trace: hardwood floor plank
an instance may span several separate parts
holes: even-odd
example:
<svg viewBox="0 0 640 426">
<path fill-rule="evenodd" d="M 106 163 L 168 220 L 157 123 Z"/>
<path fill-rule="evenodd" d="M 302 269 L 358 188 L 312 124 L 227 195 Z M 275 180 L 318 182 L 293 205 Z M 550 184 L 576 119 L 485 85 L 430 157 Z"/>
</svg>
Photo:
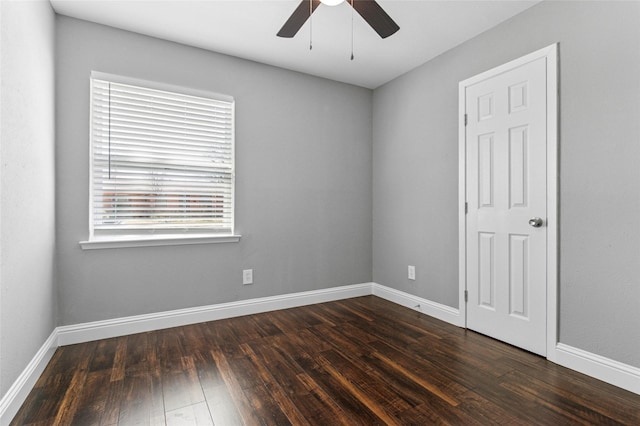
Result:
<svg viewBox="0 0 640 426">
<path fill-rule="evenodd" d="M 320 324 L 331 326 L 335 326 L 337 322 L 333 322 L 326 314 L 323 308 L 319 305 L 310 305 L 306 307 L 307 314 L 314 317 L 320 321 Z M 287 332 L 287 330 L 284 331 Z"/>
<path fill-rule="evenodd" d="M 319 361 L 324 370 L 339 384 L 343 391 L 349 393 L 351 397 L 356 399 L 359 403 L 377 418 L 374 422 L 375 424 L 380 423 L 387 425 L 400 425 L 401 423 L 394 417 L 377 401 L 369 395 L 367 391 L 351 381 L 343 373 L 333 366 L 329 360 L 321 356 Z M 359 410 L 358 414 L 361 415 L 363 412 Z"/>
<path fill-rule="evenodd" d="M 566 389 L 556 386 L 551 386 L 546 383 L 517 371 L 514 371 L 505 376 L 502 386 L 511 392 L 524 398 L 533 400 L 538 404 L 564 417 L 568 418 L 571 422 L 587 424 L 598 424 L 613 423 L 613 419 L 609 416 L 580 403 L 579 396 L 575 394 L 575 389 Z"/>
<path fill-rule="evenodd" d="M 430 425 L 435 426 L 448 425 L 453 424 L 442 420 L 438 414 L 438 412 L 420 405 L 421 406 L 414 407 L 402 413 L 401 417 L 403 421 L 403 424 L 412 425 Z M 471 426 L 480 425 L 476 421 L 465 425 L 466 426 Z"/>
<path fill-rule="evenodd" d="M 228 323 L 228 327 L 232 330 L 233 334 L 235 335 L 238 342 L 246 342 L 260 339 L 262 336 L 258 329 L 251 320 L 249 316 L 244 316 L 235 318 L 234 321 Z"/>
<path fill-rule="evenodd" d="M 354 307 L 349 301 L 339 300 L 334 302 L 334 305 L 340 308 L 343 312 L 347 313 L 347 321 L 351 321 L 354 315 L 367 322 L 372 323 L 377 319 L 377 315 L 372 315 L 356 307 Z"/>
<path fill-rule="evenodd" d="M 529 423 L 521 420 L 510 411 L 503 408 L 489 401 L 485 398 L 474 391 L 470 391 L 464 395 L 462 404 L 459 407 L 466 418 L 471 418 L 483 424 L 525 425 Z"/>
<path fill-rule="evenodd" d="M 116 345 L 113 363 L 111 370 L 111 381 L 115 382 L 123 380 L 125 376 L 125 361 L 127 349 L 127 342 L 128 336 L 126 336 L 116 340 Z"/>
<path fill-rule="evenodd" d="M 111 371 L 114 364 L 118 342 L 122 340 L 126 341 L 127 336 L 123 337 L 113 338 L 98 341 L 94 356 L 89 366 L 90 372 L 105 370 Z"/>
<path fill-rule="evenodd" d="M 509 377 L 504 377 L 506 378 L 493 380 L 489 382 L 485 382 L 476 387 L 473 391 L 479 394 L 488 401 L 506 411 L 526 424 L 542 425 L 571 424 L 577 422 L 571 420 L 571 416 L 566 413 L 559 413 L 552 409 L 550 409 L 534 399 L 509 391 L 503 384 L 508 383 Z M 517 406 L 517 411 L 512 408 Z"/>
<path fill-rule="evenodd" d="M 307 373 L 297 374 L 297 378 L 306 388 L 308 392 L 295 399 L 298 404 L 305 413 L 307 418 L 311 424 L 318 425 L 353 425 L 359 423 L 359 419 L 349 414 L 314 380 Z"/>
<path fill-rule="evenodd" d="M 284 348 L 288 342 L 292 342 L 307 353 L 310 354 L 320 353 L 332 348 L 332 342 L 328 341 L 321 335 L 320 335 L 312 329 L 308 328 L 293 334 L 287 334 L 287 339 L 279 340 Z"/>
<path fill-rule="evenodd" d="M 120 409 L 124 392 L 124 380 L 121 380 L 114 382 L 110 380 L 108 386 L 107 398 L 106 398 L 104 410 L 100 420 L 100 426 L 110 426 L 118 424 L 120 413 Z M 111 380 L 111 373 L 110 378 Z"/>
<path fill-rule="evenodd" d="M 446 381 L 451 381 L 471 390 L 480 383 L 493 381 L 511 371 L 512 367 L 501 364 L 491 357 L 487 357 L 479 347 L 469 351 L 464 344 L 449 345 L 443 342 L 447 339 L 442 339 L 443 346 L 435 349 L 432 345 L 428 345 L 423 342 L 419 345 L 411 345 L 402 349 L 395 348 L 406 356 L 423 364 L 428 371 L 434 371 Z M 534 358 L 538 356 L 528 354 Z"/>
<path fill-rule="evenodd" d="M 604 383 L 600 383 L 601 386 L 595 387 L 590 384 L 594 379 L 558 366 L 548 361 L 543 364 L 530 365 L 505 357 L 501 359 L 502 363 L 512 365 L 514 370 L 531 378 L 543 382 L 547 392 L 554 392 L 568 397 L 581 407 L 587 407 L 615 421 L 625 424 L 632 424 L 640 418 L 640 408 L 634 399 L 634 395 L 617 387 Z"/>
<path fill-rule="evenodd" d="M 62 359 L 69 351 L 64 348 L 58 348 L 43 373 L 37 381 L 34 388 L 27 397 L 21 409 L 11 423 L 12 425 L 25 424 L 33 424 L 45 421 L 52 422 L 62 403 L 60 395 L 64 394 L 70 382 L 73 375 L 66 371 L 60 371 L 59 365 L 63 362 Z M 73 347 L 70 351 L 74 351 Z"/>
<path fill-rule="evenodd" d="M 408 378 L 444 401 L 455 407 L 455 406 L 459 405 L 459 401 L 447 392 L 446 389 L 441 389 L 441 387 L 434 383 L 432 377 L 428 379 L 424 379 L 417 374 L 404 367 L 403 365 L 394 361 L 378 352 L 377 352 L 372 355 L 384 363 L 395 370 L 400 374 Z"/>
<path fill-rule="evenodd" d="M 147 425 L 160 425 L 166 423 L 160 363 L 155 349 L 157 345 L 157 335 L 153 333 L 144 333 L 128 336 L 125 360 L 125 376 L 122 387 L 125 396 L 122 400 L 119 412 L 118 425 L 132 425 L 136 424 Z"/>
<path fill-rule="evenodd" d="M 398 395 L 402 395 L 403 401 L 398 403 L 393 411 L 404 411 L 410 409 L 405 404 L 418 405 L 425 399 L 425 390 L 442 399 L 451 405 L 457 405 L 457 401 L 436 388 L 431 383 L 421 379 L 412 372 L 405 374 L 407 369 L 376 352 L 371 352 L 371 347 L 361 350 L 366 344 L 355 339 L 352 344 L 347 344 L 347 336 L 342 334 L 343 338 L 339 338 L 342 332 L 342 326 L 332 327 L 331 340 L 335 350 L 341 355 L 360 367 L 364 376 L 373 380 L 368 386 L 381 389 L 389 389 Z M 392 401 L 393 397 L 381 396 L 379 400 Z M 338 361 L 331 359 L 334 364 L 340 365 Z M 459 393 L 466 392 L 466 389 L 460 389 Z M 398 374 L 399 370 L 403 374 Z"/>
<path fill-rule="evenodd" d="M 235 405 L 225 385 L 219 385 L 217 386 L 208 387 L 202 391 L 204 391 L 209 412 L 209 413 L 215 425 L 239 425 L 243 424 L 242 419 L 235 407 Z"/>
<path fill-rule="evenodd" d="M 366 330 L 379 341 L 383 341 L 392 346 L 403 348 L 419 343 L 418 339 L 424 336 L 423 335 L 412 330 L 402 330 L 399 325 L 382 318 L 377 320 L 372 324 L 368 324 Z M 373 327 L 370 325 L 376 325 Z"/>
<path fill-rule="evenodd" d="M 225 358 L 230 359 L 238 357 L 244 357 L 244 353 L 239 349 L 239 345 L 244 342 L 238 339 L 230 323 L 233 319 L 211 322 L 208 327 L 204 330 L 206 338 L 209 342 L 209 350 L 214 348 L 224 354 Z"/>
<path fill-rule="evenodd" d="M 289 357 L 283 356 L 276 345 L 252 342 L 250 345 L 251 348 L 260 358 L 265 367 L 273 378 L 288 395 L 294 395 L 298 396 L 308 394 L 307 389 L 303 383 L 298 379 L 298 375 L 304 373 L 304 370 L 294 361 Z"/>
<path fill-rule="evenodd" d="M 242 344 L 241 347 L 252 363 L 259 375 L 261 379 L 274 401 L 292 424 L 301 425 L 309 424 L 293 402 L 288 396 L 279 383 L 270 372 L 263 361 L 253 350 L 248 344 Z"/>
<path fill-rule="evenodd" d="M 206 341 L 209 346 L 215 345 L 219 345 L 226 343 L 231 345 L 241 343 L 237 341 L 235 334 L 227 325 L 234 319 L 222 319 L 224 320 L 214 321 L 198 324 L 197 325 L 206 340 Z"/>
<path fill-rule="evenodd" d="M 167 412 L 166 417 L 166 426 L 214 426 L 213 420 L 212 420 L 206 403 L 204 402 L 199 403 L 183 407 L 173 410 Z"/>
<path fill-rule="evenodd" d="M 61 404 L 53 423 L 65 425 L 72 424 L 73 419 L 78 409 L 88 375 L 88 367 L 93 355 L 93 350 L 96 346 L 96 342 L 91 342 L 91 344 L 85 345 L 81 348 L 78 358 L 79 363 L 75 367 L 72 378 L 62 398 Z"/>
<path fill-rule="evenodd" d="M 356 357 L 362 356 L 370 351 L 368 345 L 354 338 L 349 338 L 340 332 L 340 326 L 329 327 L 322 325 L 310 329 L 309 331 L 316 339 L 320 340 L 325 339 L 327 342 L 329 347 L 323 350 L 317 352 L 322 353 L 332 350 L 337 350 L 341 352 L 349 353 Z"/>
<path fill-rule="evenodd" d="M 242 389 L 250 404 L 256 417 L 260 419 L 261 424 L 272 426 L 281 426 L 292 425 L 283 410 L 271 396 L 265 386 L 261 385 L 257 385 L 254 387 Z"/>
<path fill-rule="evenodd" d="M 150 394 L 150 411 L 149 415 L 151 425 L 161 425 L 165 418 L 165 412 L 164 397 L 162 383 L 162 374 L 161 365 L 156 348 L 157 348 L 157 334 L 153 333 L 147 333 L 147 350 L 146 365 L 149 378 Z"/>
<path fill-rule="evenodd" d="M 146 425 L 150 424 L 151 403 L 149 377 L 138 377 L 132 376 L 125 379 L 123 386 L 124 397 L 122 400 L 119 413 L 118 425 Z"/>
<path fill-rule="evenodd" d="M 358 327 L 352 323 L 344 323 L 346 324 L 341 324 L 339 329 L 344 336 L 349 339 L 354 339 L 367 345 L 373 342 L 377 341 L 377 338 L 369 333 L 367 328 Z"/>
<path fill-rule="evenodd" d="M 225 383 L 209 351 L 206 352 L 194 351 L 193 356 L 194 362 L 205 399 L 213 422 L 217 425 L 238 425 L 242 424 L 242 420 L 228 391 Z"/>
<path fill-rule="evenodd" d="M 387 414 L 394 417 L 399 413 L 413 406 L 406 396 L 395 391 L 396 390 L 389 386 L 387 381 L 374 374 L 370 374 L 373 370 L 364 362 L 362 358 L 354 357 L 332 350 L 323 353 L 321 359 L 327 361 L 332 368 L 358 388 L 362 390 L 369 400 L 376 401 L 376 406 L 380 406 Z"/>
<path fill-rule="evenodd" d="M 78 403 L 78 408 L 73 419 L 73 424 L 80 425 L 100 425 L 107 401 L 108 397 L 108 392 L 110 381 L 110 374 L 109 370 L 101 370 L 88 373 L 84 388 Z"/>
<path fill-rule="evenodd" d="M 316 306 L 319 311 L 322 312 L 324 317 L 328 317 L 335 325 L 351 321 L 361 320 L 368 323 L 372 321 L 372 316 L 360 310 L 356 310 L 357 314 L 351 311 L 344 306 L 339 304 L 339 300 L 330 304 L 320 304 Z M 323 323 L 324 321 L 319 322 Z"/>
<path fill-rule="evenodd" d="M 374 296 L 368 299 L 368 296 L 349 300 L 355 306 L 367 312 L 374 317 L 376 322 L 382 319 L 390 321 L 401 329 L 398 322 L 414 325 L 423 330 L 423 332 L 429 334 L 435 339 L 439 339 L 448 336 L 454 336 L 463 335 L 465 330 L 458 327 L 451 327 L 451 325 L 435 318 L 420 313 L 411 309 L 405 308 L 383 299 Z"/>
<path fill-rule="evenodd" d="M 326 321 L 324 319 L 322 316 L 311 313 L 306 310 L 302 310 L 297 308 L 293 308 L 291 309 L 287 309 L 283 311 L 288 315 L 293 318 L 293 320 L 300 324 L 302 328 L 307 328 L 322 324 Z M 288 332 L 289 330 L 285 331 Z"/>
<path fill-rule="evenodd" d="M 205 399 L 192 356 L 185 356 L 181 358 L 181 370 L 168 372 L 162 375 L 162 391 L 164 402 L 165 411 L 172 411 L 183 407 L 190 406 L 205 401 Z"/>
<path fill-rule="evenodd" d="M 257 425 L 261 424 L 260 420 L 252 408 L 250 403 L 244 393 L 243 390 L 235 376 L 224 353 L 219 349 L 212 349 L 210 353 L 217 368 L 227 388 L 237 410 L 245 425 Z"/>
<path fill-rule="evenodd" d="M 385 423 L 381 419 L 368 409 L 364 403 L 358 398 L 358 394 L 351 391 L 344 386 L 344 382 L 328 372 L 314 361 L 314 367 L 310 368 L 309 376 L 312 377 L 315 383 L 322 392 L 330 396 L 332 400 L 336 402 L 347 418 L 355 419 L 353 424 L 370 425 L 380 425 Z"/>
<path fill-rule="evenodd" d="M 538 356 L 468 330 L 462 329 L 373 296 L 363 297 L 186 326 L 58 348 L 10 426 L 125 425 L 319 425 L 524 425 L 607 424 L 640 425 L 640 396 L 554 364 Z"/>
<path fill-rule="evenodd" d="M 370 354 L 370 358 L 376 358 L 382 362 L 386 368 L 390 368 L 395 370 L 396 374 L 402 374 L 427 390 L 453 406 L 458 406 L 458 396 L 464 394 L 476 384 L 472 382 L 468 385 L 464 383 L 468 381 L 464 377 L 454 376 L 450 374 L 439 365 L 431 363 L 431 361 L 416 353 L 399 349 L 384 342 L 375 342 L 372 346 L 376 350 Z"/>
<path fill-rule="evenodd" d="M 284 333 L 270 318 L 268 314 L 263 314 L 259 316 L 247 316 L 250 325 L 256 329 L 261 338 L 276 336 L 280 336 L 284 334 Z"/>
<path fill-rule="evenodd" d="M 287 314 L 286 310 L 276 311 L 270 312 L 270 318 L 274 325 L 280 330 L 284 333 L 293 333 L 304 328 L 303 324 L 298 323 L 294 318 Z"/>
</svg>

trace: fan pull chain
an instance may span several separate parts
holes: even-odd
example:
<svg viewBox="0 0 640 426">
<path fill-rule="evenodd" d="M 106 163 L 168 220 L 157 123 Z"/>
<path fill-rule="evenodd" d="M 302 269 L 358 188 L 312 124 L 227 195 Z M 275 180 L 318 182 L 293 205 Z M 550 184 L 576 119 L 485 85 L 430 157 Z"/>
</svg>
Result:
<svg viewBox="0 0 640 426">
<path fill-rule="evenodd" d="M 351 0 L 351 56 L 350 58 L 352 62 L 354 59 L 354 8 L 353 6 L 354 0 Z"/>
<path fill-rule="evenodd" d="M 313 11 L 312 4 L 313 0 L 309 0 L 309 20 L 310 26 L 309 24 L 310 32 L 310 37 L 309 50 L 312 50 L 312 17 Z"/>
</svg>

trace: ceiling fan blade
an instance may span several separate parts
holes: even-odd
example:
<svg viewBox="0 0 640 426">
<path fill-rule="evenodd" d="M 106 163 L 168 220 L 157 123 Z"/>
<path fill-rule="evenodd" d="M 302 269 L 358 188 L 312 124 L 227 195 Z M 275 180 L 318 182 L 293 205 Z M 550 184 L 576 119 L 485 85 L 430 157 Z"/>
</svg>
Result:
<svg viewBox="0 0 640 426">
<path fill-rule="evenodd" d="M 310 8 L 310 0 L 302 0 L 301 2 L 277 34 L 278 37 L 291 38 L 296 34 L 320 3 L 320 0 L 311 0 L 311 11 Z"/>
<path fill-rule="evenodd" d="M 353 0 L 353 7 L 362 17 L 382 38 L 386 38 L 392 35 L 400 29 L 400 28 L 375 0 Z M 351 0 L 346 0 L 350 3 L 351 3 Z"/>
</svg>

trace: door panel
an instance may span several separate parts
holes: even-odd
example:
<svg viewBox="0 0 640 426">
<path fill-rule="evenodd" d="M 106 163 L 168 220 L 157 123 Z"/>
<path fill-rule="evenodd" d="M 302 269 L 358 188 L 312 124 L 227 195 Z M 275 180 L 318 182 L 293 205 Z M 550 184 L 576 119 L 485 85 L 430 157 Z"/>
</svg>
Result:
<svg viewBox="0 0 640 426">
<path fill-rule="evenodd" d="M 546 354 L 546 172 L 546 58 L 540 58 L 467 87 L 465 93 L 466 111 L 468 118 L 466 129 L 466 198 L 468 205 L 467 224 L 467 288 L 469 295 L 467 306 L 467 327 L 472 329 L 542 355 Z M 531 227 L 528 220 L 537 216 L 543 219 L 542 227 Z"/>
<path fill-rule="evenodd" d="M 509 269 L 510 273 L 509 282 L 509 291 L 510 297 L 509 314 L 518 316 L 527 320 L 530 309 L 528 304 L 529 296 L 529 236 L 525 235 L 510 235 L 509 248 Z"/>
</svg>

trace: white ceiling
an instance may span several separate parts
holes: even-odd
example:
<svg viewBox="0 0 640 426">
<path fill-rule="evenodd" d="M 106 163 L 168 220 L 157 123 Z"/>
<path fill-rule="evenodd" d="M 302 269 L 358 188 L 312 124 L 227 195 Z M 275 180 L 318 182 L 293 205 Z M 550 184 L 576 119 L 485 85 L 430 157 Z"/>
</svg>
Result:
<svg viewBox="0 0 640 426">
<path fill-rule="evenodd" d="M 313 49 L 309 50 L 310 29 L 308 20 L 292 40 L 275 36 L 301 0 L 50 0 L 57 13 L 276 66 L 369 88 L 375 88 L 521 12 L 541 1 L 501 0 L 438 0 L 377 0 L 400 27 L 398 32 L 386 39 L 381 39 L 358 14 L 354 13 L 354 60 L 350 61 L 352 9 L 347 2 L 334 7 L 320 5 L 312 16 Z"/>
</svg>

